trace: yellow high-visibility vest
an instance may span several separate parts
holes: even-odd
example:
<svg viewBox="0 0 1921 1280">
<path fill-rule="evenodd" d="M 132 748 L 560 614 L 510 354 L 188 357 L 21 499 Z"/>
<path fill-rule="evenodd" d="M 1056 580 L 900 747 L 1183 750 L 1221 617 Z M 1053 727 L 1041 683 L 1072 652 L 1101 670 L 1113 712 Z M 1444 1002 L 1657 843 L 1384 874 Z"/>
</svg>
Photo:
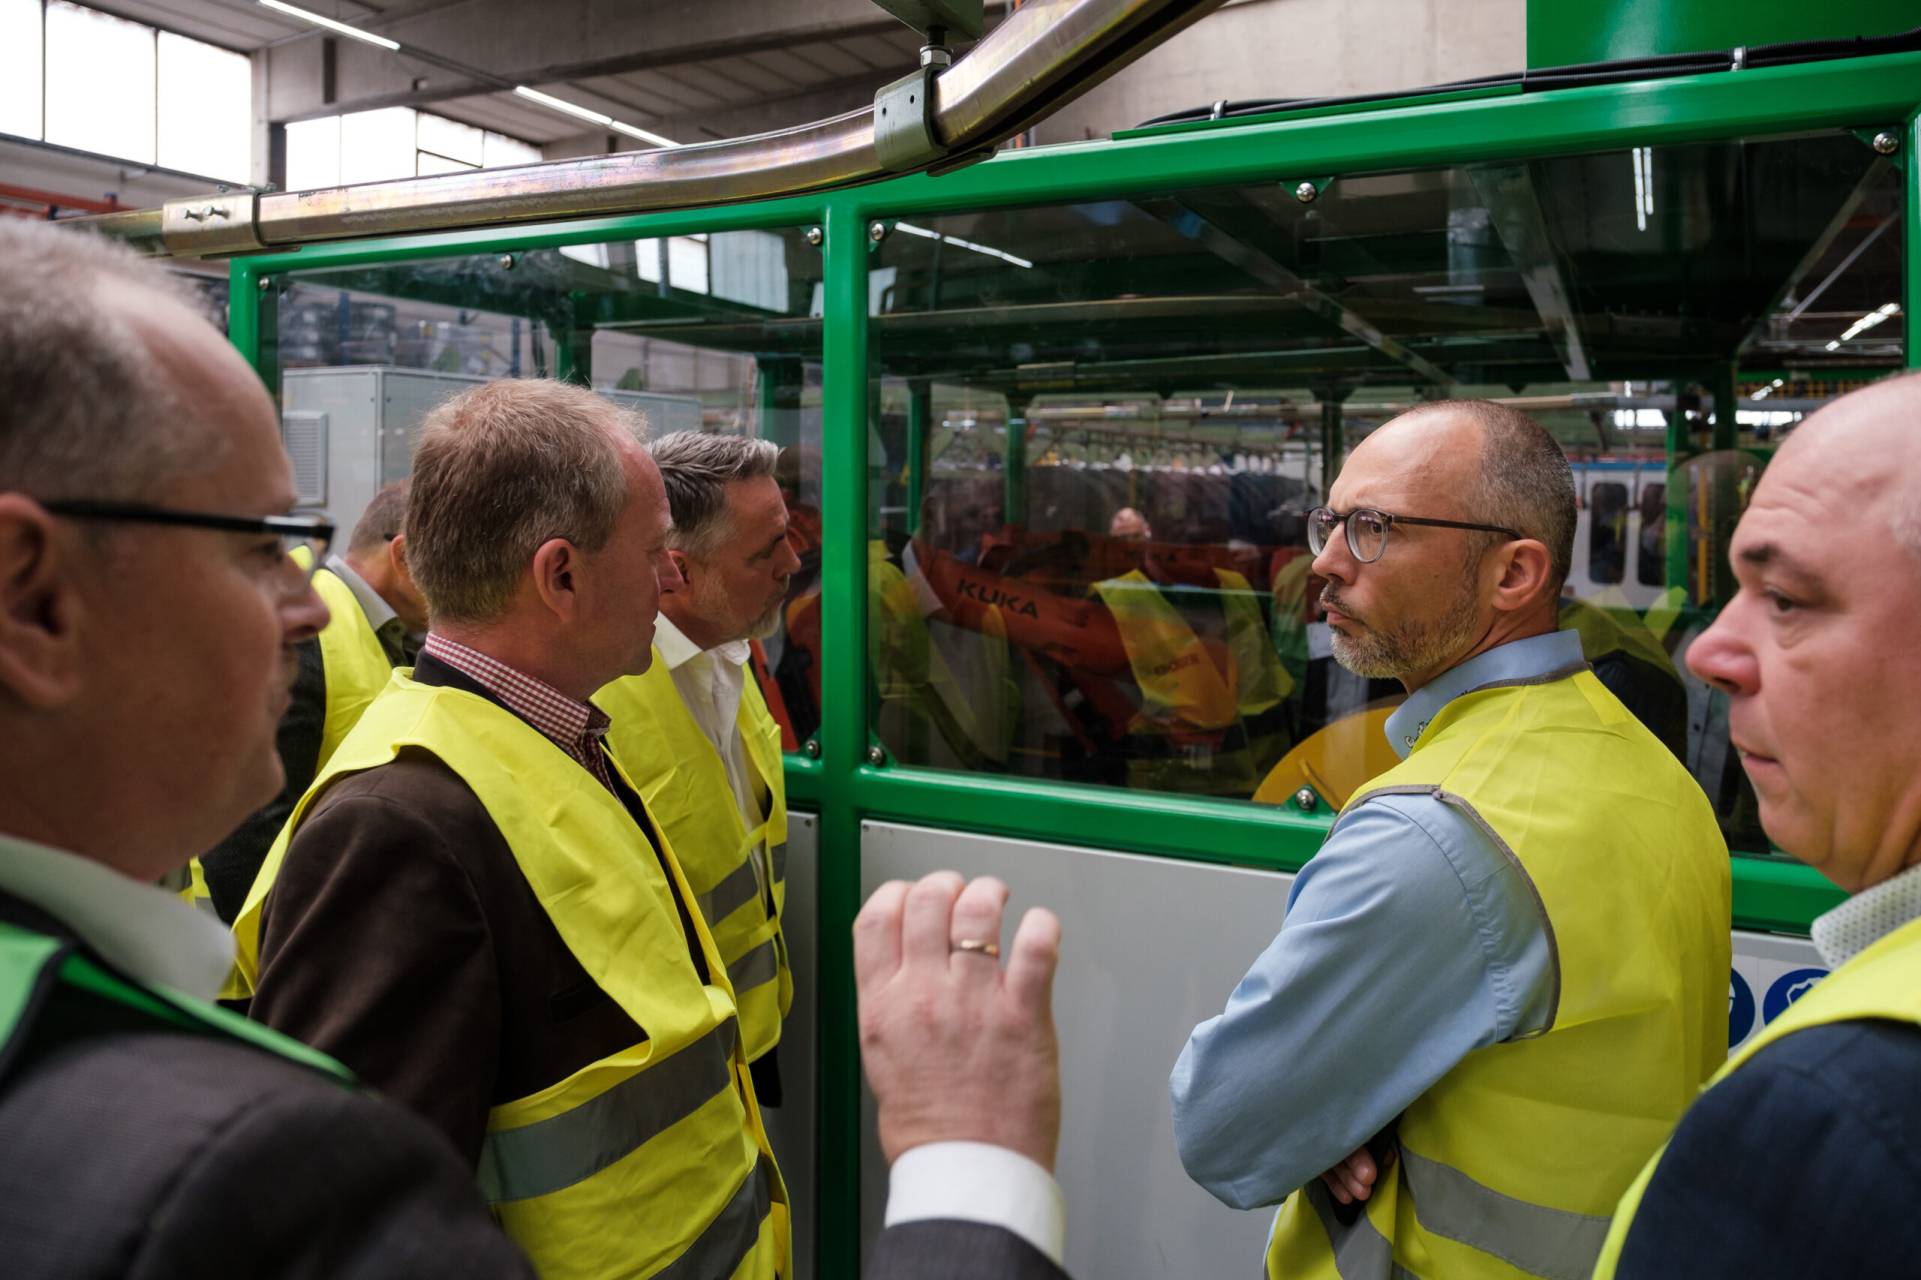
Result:
<svg viewBox="0 0 1921 1280">
<path fill-rule="evenodd" d="M 748 830 L 733 796 L 724 761 L 684 703 L 657 647 L 647 673 L 622 678 L 602 688 L 592 699 L 612 719 L 606 745 L 634 782 L 680 863 L 726 967 L 739 1007 L 741 1036 L 749 1062 L 759 1058 L 779 1041 L 781 1022 L 793 1001 L 793 979 L 780 922 L 785 899 L 787 816 L 779 726 L 769 712 L 756 681 L 745 678 L 736 720 L 749 766 L 765 799 L 763 821 Z"/>
<path fill-rule="evenodd" d="M 317 771 L 325 766 L 361 716 L 386 685 L 394 668 L 348 583 L 324 567 L 315 572 L 313 586 L 330 611 L 330 621 L 318 636 L 325 677 L 326 706 Z"/>
<path fill-rule="evenodd" d="M 1895 929 L 1833 971 L 1747 1042 L 1708 1083 L 1710 1088 L 1739 1069 L 1765 1047 L 1796 1031 L 1847 1021 L 1874 1019 L 1921 1025 L 1921 919 Z M 1612 1280 L 1635 1213 L 1665 1150 L 1665 1144 L 1622 1197 L 1594 1276 L 1598 1280 Z"/>
<path fill-rule="evenodd" d="M 387 764 L 406 748 L 429 751 L 460 776 L 486 809 L 563 941 L 592 979 L 644 1030 L 647 1038 L 535 1094 L 493 1107 L 477 1176 L 493 1214 L 547 1280 L 671 1274 L 704 1280 L 771 1280 L 791 1274 L 789 1208 L 752 1087 L 726 971 L 663 831 L 659 860 L 621 802 L 559 747 L 509 711 L 464 690 L 421 685 L 400 672 L 363 716 L 306 795 L 269 855 L 235 925 L 239 967 L 249 984 L 257 980 L 260 912 L 295 830 L 318 797 L 338 777 Z M 696 937 L 685 937 L 675 899 L 687 904 Z M 689 948 L 699 947 L 711 978 L 702 984 Z"/>
<path fill-rule="evenodd" d="M 393 667 L 350 586 L 324 566 L 313 574 L 313 587 L 330 611 L 329 623 L 317 634 L 324 676 L 325 707 L 321 741 L 316 761 L 316 774 L 323 769 L 355 723 L 391 678 Z M 189 864 L 190 883 L 179 896 L 212 914 L 213 904 L 199 857 Z M 289 554 L 304 570 L 311 562 L 311 553 L 303 546 Z M 238 994 L 230 988 L 222 992 L 223 998 Z"/>
<path fill-rule="evenodd" d="M 1615 1203 L 1726 1053 L 1728 972 L 1730 968 L 1730 871 L 1727 853 L 1710 804 L 1681 764 L 1583 667 L 1542 682 L 1489 686 L 1455 698 L 1434 716 L 1405 760 L 1374 781 L 1348 807 L 1385 793 L 1429 794 L 1464 814 L 1512 856 L 1537 896 L 1547 923 L 1557 989 L 1545 1032 L 1471 1051 L 1403 1112 L 1397 1126 L 1398 1152 L 1361 1212 L 1345 1224 L 1318 1178 L 1288 1198 L 1277 1216 L 1267 1263 L 1272 1278 L 1585 1276 L 1598 1256 Z"/>
<path fill-rule="evenodd" d="M 1251 719 L 1279 704 L 1295 686 L 1276 653 L 1257 596 L 1243 575 L 1217 567 L 1228 669 L 1223 673 L 1190 623 L 1165 599 L 1160 587 L 1139 570 L 1096 583 L 1094 588 L 1114 618 L 1143 702 L 1135 731 L 1190 730 L 1207 733 L 1230 729 L 1238 719 Z M 1255 790 L 1270 759 L 1279 754 L 1282 744 L 1262 744 L 1258 752 L 1249 745 L 1216 753 L 1208 764 L 1209 789 L 1246 797 Z M 1135 761 L 1129 775 L 1132 786 L 1187 790 L 1184 777 L 1167 776 L 1163 761 Z"/>
</svg>

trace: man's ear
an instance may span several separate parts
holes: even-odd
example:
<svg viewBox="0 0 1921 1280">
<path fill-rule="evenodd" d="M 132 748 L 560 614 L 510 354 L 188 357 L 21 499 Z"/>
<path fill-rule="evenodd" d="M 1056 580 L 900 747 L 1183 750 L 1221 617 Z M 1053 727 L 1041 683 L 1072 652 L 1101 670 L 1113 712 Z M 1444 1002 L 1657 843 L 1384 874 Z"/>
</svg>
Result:
<svg viewBox="0 0 1921 1280">
<path fill-rule="evenodd" d="M 390 568 L 399 579 L 411 587 L 412 583 L 412 574 L 406 558 L 406 534 L 397 534 L 386 543 L 386 552 Z"/>
<path fill-rule="evenodd" d="M 36 710 L 54 709 L 73 700 L 80 692 L 84 671 L 79 625 L 84 612 L 77 581 L 73 550 L 44 509 L 23 494 L 0 494 L 0 696 Z"/>
<path fill-rule="evenodd" d="M 1550 597 L 1551 555 L 1541 540 L 1528 538 L 1510 542 L 1504 547 L 1505 558 L 1494 598 L 1495 609 L 1509 612 L 1528 608 L 1539 601 Z"/>
<path fill-rule="evenodd" d="M 580 609 L 579 591 L 582 585 L 579 578 L 582 562 L 578 549 L 565 538 L 553 538 L 542 544 L 534 554 L 532 565 L 535 588 L 541 600 L 560 621 L 571 621 L 577 617 Z"/>
</svg>

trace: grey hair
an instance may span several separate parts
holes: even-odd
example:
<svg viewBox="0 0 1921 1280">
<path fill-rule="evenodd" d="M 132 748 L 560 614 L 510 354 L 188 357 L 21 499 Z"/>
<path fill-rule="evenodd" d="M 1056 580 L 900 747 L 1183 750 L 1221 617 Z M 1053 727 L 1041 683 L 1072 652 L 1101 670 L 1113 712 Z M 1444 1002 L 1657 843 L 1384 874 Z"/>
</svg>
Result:
<svg viewBox="0 0 1921 1280">
<path fill-rule="evenodd" d="M 668 499 L 673 528 L 668 545 L 694 556 L 706 556 L 723 540 L 728 531 L 725 491 L 729 482 L 774 477 L 780 450 L 773 442 L 749 437 L 686 430 L 662 436 L 648 448 L 661 472 Z"/>
<path fill-rule="evenodd" d="M 549 539 L 565 538 L 587 552 L 604 548 L 627 499 L 627 483 L 616 437 L 619 432 L 640 440 L 645 428 L 642 418 L 584 388 L 550 379 L 502 379 L 469 389 L 440 404 L 427 416 L 415 449 L 405 525 L 409 566 L 434 618 L 479 623 L 494 621 L 507 611 L 536 550 Z"/>
<path fill-rule="evenodd" d="M 196 438 L 191 413 L 130 322 L 135 304 L 109 304 L 104 294 L 114 286 L 195 307 L 185 291 L 166 272 L 118 244 L 80 231 L 32 221 L 0 219 L 0 491 L 24 492 L 39 498 L 148 499 L 189 462 L 203 463 L 218 443 Z"/>
<path fill-rule="evenodd" d="M 1550 599 L 1557 596 L 1570 573 L 1578 514 L 1576 493 L 1571 467 L 1561 446 L 1548 431 L 1524 413 L 1509 406 L 1486 400 L 1447 400 L 1422 405 L 1410 413 L 1450 412 L 1467 416 L 1483 430 L 1481 464 L 1463 497 L 1472 521 L 1503 526 L 1544 544 L 1550 553 Z"/>
</svg>

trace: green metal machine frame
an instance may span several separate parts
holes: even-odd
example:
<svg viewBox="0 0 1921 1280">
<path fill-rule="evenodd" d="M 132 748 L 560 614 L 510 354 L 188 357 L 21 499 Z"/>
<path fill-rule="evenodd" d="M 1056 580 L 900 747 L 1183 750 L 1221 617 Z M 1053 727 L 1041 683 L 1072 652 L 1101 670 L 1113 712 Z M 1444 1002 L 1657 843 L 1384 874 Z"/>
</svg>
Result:
<svg viewBox="0 0 1921 1280">
<path fill-rule="evenodd" d="M 803 198 L 498 230 L 328 243 L 231 261 L 231 338 L 273 387 L 279 378 L 272 308 L 259 306 L 282 273 L 728 230 L 818 227 L 824 232 L 822 652 L 827 653 L 817 754 L 788 757 L 790 803 L 820 814 L 820 1066 L 820 1275 L 852 1275 L 856 1269 L 859 1082 L 849 927 L 859 905 L 858 843 L 863 820 L 878 819 L 1286 871 L 1300 868 L 1324 837 L 1328 817 L 1228 801 L 908 767 L 871 752 L 867 625 L 870 226 L 877 221 L 998 207 L 1170 192 L 1199 185 L 1268 182 L 1393 169 L 1842 128 L 1896 132 L 1905 185 L 1904 310 L 1911 318 L 1921 306 L 1921 133 L 1921 55 L 1904 54 L 1536 93 L 1464 91 L 1350 107 L 1134 131 L 1111 141 L 1011 153 L 941 177 L 915 176 Z M 1841 895 L 1809 868 L 1777 859 L 1735 858 L 1734 910 L 1736 926 L 1797 933 Z M 1906 363 L 1920 364 L 1910 322 Z"/>
</svg>

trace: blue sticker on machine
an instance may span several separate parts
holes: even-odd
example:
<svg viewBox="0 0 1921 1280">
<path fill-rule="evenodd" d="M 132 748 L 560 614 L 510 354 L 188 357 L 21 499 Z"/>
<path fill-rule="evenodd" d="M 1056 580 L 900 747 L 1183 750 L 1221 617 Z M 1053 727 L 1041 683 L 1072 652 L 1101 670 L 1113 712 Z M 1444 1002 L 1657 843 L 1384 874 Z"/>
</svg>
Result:
<svg viewBox="0 0 1921 1280">
<path fill-rule="evenodd" d="M 1756 1011 L 1756 1002 L 1752 989 L 1738 971 L 1731 971 L 1728 1018 L 1728 1046 L 1733 1048 L 1747 1038 L 1754 1026 Z"/>
<path fill-rule="evenodd" d="M 1793 1003 L 1804 995 L 1821 979 L 1827 976 L 1829 970 L 1814 968 L 1801 968 L 1784 973 L 1768 989 L 1763 1004 L 1763 1020 L 1770 1023 L 1782 1014 Z"/>
</svg>

